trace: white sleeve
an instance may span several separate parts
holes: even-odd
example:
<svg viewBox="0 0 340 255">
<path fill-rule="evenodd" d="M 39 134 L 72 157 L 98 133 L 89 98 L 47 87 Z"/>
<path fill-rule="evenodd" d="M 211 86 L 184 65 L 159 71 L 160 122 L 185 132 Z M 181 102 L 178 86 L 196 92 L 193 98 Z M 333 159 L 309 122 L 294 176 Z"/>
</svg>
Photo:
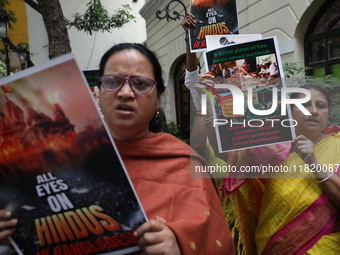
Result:
<svg viewBox="0 0 340 255">
<path fill-rule="evenodd" d="M 197 82 L 199 73 L 199 69 L 198 66 L 196 70 L 191 72 L 186 69 L 185 82 L 185 86 L 189 89 L 193 89 L 196 82 Z"/>
<path fill-rule="evenodd" d="M 197 70 L 190 72 L 186 69 L 185 82 L 184 81 L 185 86 L 189 89 L 196 109 L 200 109 L 201 101 L 201 100 L 197 91 L 195 87 L 195 85 L 198 79 L 199 72 L 199 68 L 197 66 Z"/>
</svg>

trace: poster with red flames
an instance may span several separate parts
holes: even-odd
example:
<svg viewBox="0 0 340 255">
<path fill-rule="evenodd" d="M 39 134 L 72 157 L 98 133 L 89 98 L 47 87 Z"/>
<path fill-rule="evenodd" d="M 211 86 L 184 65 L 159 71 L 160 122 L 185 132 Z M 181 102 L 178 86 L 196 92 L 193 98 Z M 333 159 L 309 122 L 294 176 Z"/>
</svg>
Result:
<svg viewBox="0 0 340 255">
<path fill-rule="evenodd" d="M 132 232 L 147 219 L 121 159 L 105 124 L 99 113 L 88 85 L 72 54 L 67 54 L 39 66 L 30 68 L 0 80 L 0 207 L 12 211 L 12 217 L 18 219 L 17 229 L 10 239 L 18 254 L 32 255 L 87 254 L 124 254 L 138 250 L 137 241 Z"/>
<path fill-rule="evenodd" d="M 197 52 L 206 50 L 206 35 L 239 34 L 237 9 L 236 0 L 191 0 L 190 12 L 195 16 L 196 25 L 194 28 L 190 28 L 189 31 L 190 48 L 191 52 Z"/>
</svg>

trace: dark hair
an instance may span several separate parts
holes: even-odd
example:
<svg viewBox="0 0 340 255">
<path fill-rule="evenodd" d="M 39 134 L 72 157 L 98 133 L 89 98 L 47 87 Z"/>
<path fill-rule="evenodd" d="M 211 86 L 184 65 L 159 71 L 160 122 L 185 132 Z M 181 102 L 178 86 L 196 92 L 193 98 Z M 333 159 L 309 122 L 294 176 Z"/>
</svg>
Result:
<svg viewBox="0 0 340 255">
<path fill-rule="evenodd" d="M 122 43 L 113 46 L 103 55 L 100 61 L 99 70 L 99 76 L 102 76 L 104 73 L 105 66 L 109 58 L 114 54 L 124 50 L 131 50 L 131 49 L 139 51 L 142 54 L 149 60 L 153 68 L 153 73 L 156 83 L 156 88 L 159 95 L 160 95 L 165 91 L 164 81 L 162 77 L 162 69 L 160 64 L 155 54 L 146 47 L 141 44 L 135 43 Z M 160 132 L 164 123 L 165 116 L 163 112 L 161 116 L 154 116 L 149 123 L 149 130 L 152 132 Z M 100 82 L 98 85 L 100 89 Z"/>
<path fill-rule="evenodd" d="M 330 111 L 331 103 L 331 98 L 328 92 L 323 88 L 316 85 L 303 85 L 298 88 L 304 88 L 308 90 L 313 89 L 317 90 L 322 93 L 325 97 L 328 104 L 328 108 Z M 295 92 L 290 95 L 290 99 L 294 99 L 298 98 L 301 93 Z M 293 110 L 293 106 L 295 105 L 291 105 L 291 109 Z"/>
<path fill-rule="evenodd" d="M 100 61 L 99 70 L 99 76 L 102 76 L 104 73 L 105 66 L 109 58 L 114 54 L 121 51 L 125 50 L 129 50 L 133 49 L 138 51 L 142 54 L 149 60 L 152 65 L 153 69 L 153 73 L 156 83 L 157 91 L 160 95 L 164 92 L 165 88 L 164 83 L 162 76 L 162 69 L 160 64 L 155 54 L 147 48 L 141 44 L 135 43 L 122 43 L 113 46 L 103 55 Z M 99 86 L 101 85 L 100 83 Z"/>
<path fill-rule="evenodd" d="M 152 132 L 156 133 L 160 132 L 165 133 L 170 133 L 168 126 L 166 122 L 166 118 L 165 114 L 161 108 L 158 109 L 158 114 L 157 118 L 156 115 L 149 124 L 149 130 Z"/>
</svg>

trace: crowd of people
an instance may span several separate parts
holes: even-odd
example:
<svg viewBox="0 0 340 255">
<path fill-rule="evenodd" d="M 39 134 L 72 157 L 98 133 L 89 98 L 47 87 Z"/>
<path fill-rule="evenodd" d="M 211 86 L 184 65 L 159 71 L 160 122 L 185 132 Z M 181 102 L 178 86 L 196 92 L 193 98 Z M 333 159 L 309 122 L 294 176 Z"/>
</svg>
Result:
<svg viewBox="0 0 340 255">
<path fill-rule="evenodd" d="M 312 115 L 304 115 L 296 106 L 292 108 L 293 117 L 297 122 L 295 129 L 297 135 L 293 142 L 260 147 L 226 153 L 218 153 L 211 119 L 212 111 L 208 106 L 207 115 L 201 115 L 199 90 L 196 90 L 198 79 L 212 79 L 214 75 L 209 73 L 200 74 L 196 54 L 190 52 L 189 43 L 187 47 L 187 66 L 185 84 L 190 90 L 197 112 L 190 146 L 164 131 L 164 118 L 160 119 L 161 94 L 165 91 L 161 66 L 155 54 L 141 44 L 131 43 L 122 43 L 114 46 L 104 53 L 100 62 L 100 108 L 138 196 L 149 220 L 134 231 L 141 251 L 135 254 L 181 254 L 185 255 L 196 254 L 235 254 L 235 246 L 221 205 L 220 196 L 231 198 L 236 217 L 243 254 L 340 254 L 340 220 L 339 216 L 340 202 L 340 179 L 337 171 L 340 155 L 340 129 L 336 126 L 326 128 L 332 100 L 325 90 L 316 86 L 305 87 L 312 95 L 311 100 L 303 105 Z M 265 178 L 250 177 L 237 179 L 225 177 L 221 186 L 220 193 L 216 182 L 208 173 L 202 173 L 201 178 L 190 178 L 190 172 L 194 166 L 207 166 L 213 160 L 211 155 L 207 156 L 208 149 L 219 163 L 232 166 L 269 164 L 309 168 L 322 167 L 323 171 L 307 171 L 303 177 L 276 178 L 272 176 Z M 9 245 L 8 239 L 14 232 L 18 219 L 12 219 L 10 210 L 0 209 L 0 245 Z M 188 13 L 181 24 L 185 31 L 196 24 L 192 14 Z M 291 98 L 303 98 L 301 93 L 293 93 Z M 236 68 L 242 72 L 245 66 Z"/>
</svg>

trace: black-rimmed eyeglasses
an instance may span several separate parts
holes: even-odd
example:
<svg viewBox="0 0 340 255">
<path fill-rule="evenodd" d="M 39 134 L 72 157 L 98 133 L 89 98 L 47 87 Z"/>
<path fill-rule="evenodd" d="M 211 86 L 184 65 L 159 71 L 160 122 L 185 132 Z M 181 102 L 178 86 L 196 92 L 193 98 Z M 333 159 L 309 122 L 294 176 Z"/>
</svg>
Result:
<svg viewBox="0 0 340 255">
<path fill-rule="evenodd" d="M 148 93 L 156 83 L 155 81 L 146 77 L 139 76 L 128 79 L 124 77 L 117 75 L 111 74 L 107 74 L 109 75 L 104 75 L 100 77 L 99 76 L 99 80 L 103 86 L 107 91 L 116 91 L 120 90 L 126 81 L 128 81 L 130 86 L 133 91 L 133 92 L 141 94 Z"/>
</svg>

